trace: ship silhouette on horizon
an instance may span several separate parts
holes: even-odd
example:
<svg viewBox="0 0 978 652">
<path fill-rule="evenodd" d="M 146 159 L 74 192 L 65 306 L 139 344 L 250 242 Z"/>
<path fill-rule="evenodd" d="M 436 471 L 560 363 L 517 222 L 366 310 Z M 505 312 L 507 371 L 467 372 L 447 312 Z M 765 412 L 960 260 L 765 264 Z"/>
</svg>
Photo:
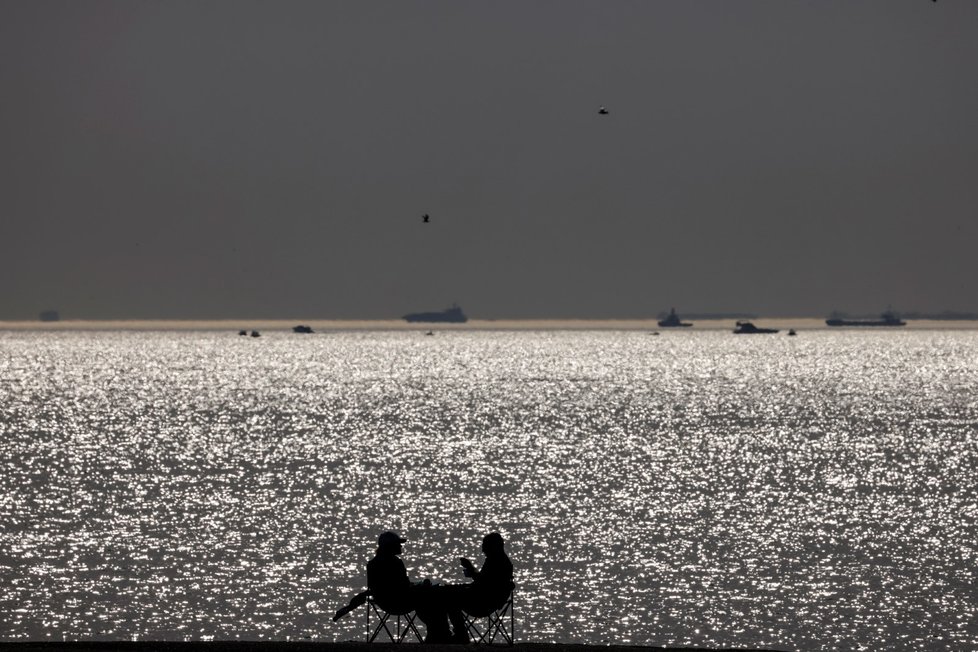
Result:
<svg viewBox="0 0 978 652">
<path fill-rule="evenodd" d="M 657 322 L 659 326 L 664 328 L 681 327 L 691 327 L 693 324 L 689 322 L 682 322 L 675 310 L 675 308 L 672 308 L 668 316 Z"/>
<path fill-rule="evenodd" d="M 834 315 L 824 322 L 829 326 L 884 327 L 892 327 L 905 326 L 906 322 L 901 319 L 893 310 L 888 310 L 882 314 L 878 320 L 868 319 L 845 319 Z"/>
<path fill-rule="evenodd" d="M 457 304 L 453 304 L 451 307 L 439 312 L 430 312 L 410 313 L 403 316 L 403 319 L 408 322 L 430 322 L 453 323 L 465 323 L 468 319 L 461 309 Z"/>
<path fill-rule="evenodd" d="M 771 334 L 778 333 L 779 329 L 764 328 L 755 326 L 751 321 L 736 321 L 736 327 L 733 332 L 735 334 Z"/>
</svg>

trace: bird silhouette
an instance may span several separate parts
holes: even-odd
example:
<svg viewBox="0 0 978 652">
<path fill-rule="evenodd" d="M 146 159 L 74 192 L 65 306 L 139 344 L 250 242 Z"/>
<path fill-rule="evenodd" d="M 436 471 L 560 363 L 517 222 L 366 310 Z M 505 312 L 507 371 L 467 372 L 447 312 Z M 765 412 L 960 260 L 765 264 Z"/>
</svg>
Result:
<svg viewBox="0 0 978 652">
<path fill-rule="evenodd" d="M 424 224 L 425 223 L 429 223 L 430 222 L 430 218 L 429 214 L 425 214 L 422 216 Z"/>
</svg>

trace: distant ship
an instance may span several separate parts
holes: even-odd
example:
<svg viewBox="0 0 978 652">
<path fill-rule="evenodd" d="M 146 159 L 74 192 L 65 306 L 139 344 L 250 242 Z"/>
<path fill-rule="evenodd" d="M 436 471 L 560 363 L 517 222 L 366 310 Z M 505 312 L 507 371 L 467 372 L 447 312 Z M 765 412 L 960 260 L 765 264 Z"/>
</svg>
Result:
<svg viewBox="0 0 978 652">
<path fill-rule="evenodd" d="M 864 326 L 875 327 L 890 327 L 905 326 L 906 322 L 901 320 L 893 311 L 889 310 L 882 314 L 880 320 L 875 320 L 832 318 L 826 320 L 827 326 L 851 326 L 860 327 Z"/>
<path fill-rule="evenodd" d="M 452 307 L 446 309 L 440 312 L 432 312 L 412 313 L 402 316 L 408 322 L 433 322 L 456 323 L 465 323 L 468 319 L 459 306 L 453 304 Z"/>
<path fill-rule="evenodd" d="M 314 333 L 313 329 L 307 325 L 298 325 L 293 327 L 293 333 L 308 334 Z"/>
<path fill-rule="evenodd" d="M 672 308 L 668 316 L 662 320 L 658 321 L 658 326 L 665 328 L 674 327 L 690 327 L 694 324 L 687 322 L 682 322 L 676 313 L 675 309 Z"/>
<path fill-rule="evenodd" d="M 43 310 L 39 315 L 39 320 L 43 322 L 55 322 L 60 320 L 60 316 L 57 310 Z"/>
<path fill-rule="evenodd" d="M 757 327 L 752 323 L 748 321 L 737 321 L 735 330 L 732 332 L 735 334 L 760 334 L 779 333 L 778 329 L 761 328 Z"/>
</svg>

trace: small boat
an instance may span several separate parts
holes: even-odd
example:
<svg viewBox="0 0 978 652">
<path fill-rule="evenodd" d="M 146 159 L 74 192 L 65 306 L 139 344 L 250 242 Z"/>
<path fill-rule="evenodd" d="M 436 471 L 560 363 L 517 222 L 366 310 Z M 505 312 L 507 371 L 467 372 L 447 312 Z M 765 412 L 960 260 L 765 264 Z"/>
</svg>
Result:
<svg viewBox="0 0 978 652">
<path fill-rule="evenodd" d="M 296 333 L 309 334 L 314 333 L 313 329 L 309 326 L 305 325 L 298 325 L 293 327 L 293 332 Z"/>
<path fill-rule="evenodd" d="M 694 324 L 687 322 L 682 322 L 676 313 L 675 309 L 673 307 L 667 317 L 657 322 L 659 326 L 664 328 L 673 327 L 690 327 Z"/>
<path fill-rule="evenodd" d="M 765 334 L 778 333 L 779 329 L 760 328 L 755 326 L 752 322 L 746 321 L 736 321 L 736 327 L 733 332 L 735 334 Z"/>
<path fill-rule="evenodd" d="M 240 330 L 238 333 L 239 336 L 247 336 L 248 334 L 246 330 Z"/>
<path fill-rule="evenodd" d="M 789 336 L 796 336 L 797 334 L 795 330 L 794 329 L 790 329 L 787 334 Z"/>
<path fill-rule="evenodd" d="M 259 332 L 256 330 L 252 330 L 250 334 L 251 337 L 256 338 L 261 336 Z"/>
<path fill-rule="evenodd" d="M 433 331 L 430 330 L 425 333 L 426 336 L 432 336 L 434 335 Z"/>
</svg>

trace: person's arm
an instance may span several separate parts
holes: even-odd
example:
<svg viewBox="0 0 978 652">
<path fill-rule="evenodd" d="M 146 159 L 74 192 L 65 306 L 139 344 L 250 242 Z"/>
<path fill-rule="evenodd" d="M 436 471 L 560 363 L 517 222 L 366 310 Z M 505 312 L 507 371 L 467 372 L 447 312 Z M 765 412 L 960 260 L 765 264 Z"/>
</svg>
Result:
<svg viewBox="0 0 978 652">
<path fill-rule="evenodd" d="M 405 566 L 402 560 L 398 558 L 395 558 L 398 566 L 398 584 L 399 588 L 405 589 L 409 587 L 413 584 L 410 580 Z"/>
<path fill-rule="evenodd" d="M 473 564 L 469 559 L 465 558 L 460 558 L 460 563 L 463 568 L 463 574 L 467 577 L 474 579 L 481 573 L 477 570 L 476 570 Z"/>
</svg>

